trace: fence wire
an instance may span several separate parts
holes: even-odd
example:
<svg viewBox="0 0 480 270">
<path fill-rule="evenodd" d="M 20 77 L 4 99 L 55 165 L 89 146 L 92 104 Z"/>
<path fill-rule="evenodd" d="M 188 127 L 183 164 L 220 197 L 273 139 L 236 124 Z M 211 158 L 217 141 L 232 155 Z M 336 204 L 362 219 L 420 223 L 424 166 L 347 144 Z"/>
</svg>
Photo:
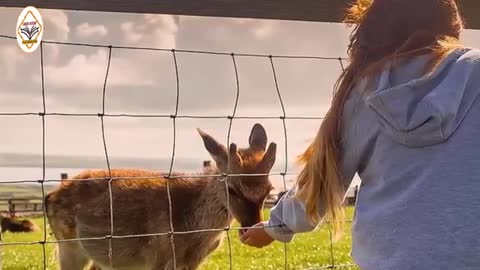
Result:
<svg viewBox="0 0 480 270">
<path fill-rule="evenodd" d="M 39 242 L 42 248 L 43 264 L 43 268 L 46 269 L 46 251 L 45 244 L 47 235 L 46 226 L 45 227 L 46 221 L 46 214 L 45 199 L 44 201 L 45 195 L 45 186 L 44 186 L 46 175 L 46 157 L 45 159 L 46 153 L 46 125 L 45 121 L 46 105 L 45 91 L 44 68 L 44 62 L 43 45 L 41 42 L 40 46 L 40 50 L 41 54 L 40 58 L 41 68 L 41 84 L 42 106 L 43 110 L 41 114 L 42 128 L 42 179 L 38 181 L 41 183 L 42 199 L 42 205 L 44 229 L 43 230 L 43 239 Z"/>
<path fill-rule="evenodd" d="M 181 178 L 194 178 L 217 177 L 225 181 L 228 215 L 231 216 L 228 186 L 229 177 L 242 176 L 281 176 L 283 181 L 283 190 L 287 191 L 286 176 L 296 176 L 298 173 L 288 171 L 288 139 L 287 120 L 323 120 L 322 116 L 288 116 L 285 107 L 280 88 L 274 59 L 311 59 L 323 61 L 337 61 L 343 71 L 346 58 L 334 57 L 252 54 L 211 51 L 183 50 L 143 47 L 116 46 L 97 44 L 77 43 L 43 40 L 40 45 L 40 57 L 42 112 L 0 112 L 0 116 L 10 117 L 31 116 L 40 116 L 42 128 L 42 179 L 26 179 L 0 182 L 0 184 L 14 184 L 37 183 L 41 185 L 42 200 L 43 235 L 41 241 L 21 242 L 3 242 L 0 233 L 0 247 L 17 246 L 42 245 L 43 269 L 47 269 L 47 253 L 45 245 L 71 242 L 104 240 L 108 240 L 108 256 L 110 267 L 112 267 L 113 253 L 112 240 L 116 239 L 137 238 L 159 236 L 169 236 L 171 247 L 172 265 L 173 269 L 177 269 L 177 260 L 175 250 L 175 236 L 211 232 L 225 232 L 228 246 L 228 268 L 233 270 L 234 264 L 230 232 L 250 229 L 245 227 L 232 227 L 208 229 L 181 231 L 174 231 L 171 189 L 171 180 Z M 156 233 L 125 235 L 115 235 L 112 182 L 125 177 L 114 177 L 111 170 L 107 138 L 105 134 L 105 118 L 170 118 L 172 122 L 172 133 L 173 137 L 170 164 L 168 172 L 160 176 L 167 179 L 166 183 L 170 232 Z M 185 174 L 177 175 L 173 173 L 177 141 L 177 119 L 227 119 L 229 124 L 226 141 L 229 148 L 233 122 L 237 119 L 256 119 L 260 120 L 277 119 L 282 122 L 284 137 L 284 167 L 280 173 L 256 174 L 236 174 L 231 172 L 229 163 L 227 173 L 209 175 L 205 174 Z M 111 63 L 112 54 L 114 50 L 134 50 L 168 52 L 172 54 L 176 86 L 176 100 L 175 109 L 172 114 L 111 114 L 106 112 L 106 94 Z M 44 63 L 44 44 L 51 44 L 69 46 L 91 47 L 104 48 L 108 50 L 108 55 L 102 93 L 102 108 L 100 113 L 74 113 L 52 112 L 47 111 L 46 104 Z M 45 200 L 45 184 L 69 181 L 91 181 L 94 180 L 107 180 L 109 197 L 109 228 L 110 234 L 100 237 L 81 238 L 57 240 L 48 240 Z M 50 116 L 73 117 L 96 117 L 100 118 L 102 140 L 108 177 L 104 178 L 76 179 L 46 179 L 46 118 Z M 210 115 L 206 116 L 184 115 L 178 114 L 181 91 L 177 53 L 214 55 L 227 56 L 231 58 L 234 72 L 235 94 L 235 102 L 230 115 Z M 264 58 L 270 62 L 272 78 L 281 110 L 281 116 L 236 116 L 241 91 L 238 66 L 236 60 L 240 57 Z M 338 269 L 346 269 L 355 268 L 355 264 L 336 264 L 335 258 L 331 224 L 327 222 L 329 238 L 330 265 L 308 268 L 303 270 Z M 288 270 L 290 266 L 296 269 L 295 265 L 290 265 L 288 259 L 288 243 L 283 243 L 284 269 Z M 126 177 L 132 181 L 139 179 L 158 179 L 159 176 L 141 176 L 137 177 Z M 14 36 L 0 35 L 2 39 L 17 40 Z M 0 253 L 0 268 L 2 262 Z M 345 220 L 346 223 L 352 220 Z"/>
</svg>

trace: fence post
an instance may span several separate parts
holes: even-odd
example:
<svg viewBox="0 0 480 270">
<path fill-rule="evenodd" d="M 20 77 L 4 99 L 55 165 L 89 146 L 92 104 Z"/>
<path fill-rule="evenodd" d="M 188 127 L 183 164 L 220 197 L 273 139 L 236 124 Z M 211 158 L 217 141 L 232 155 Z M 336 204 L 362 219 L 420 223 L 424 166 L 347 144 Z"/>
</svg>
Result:
<svg viewBox="0 0 480 270">
<path fill-rule="evenodd" d="M 0 244 L 2 244 L 3 240 L 3 238 L 2 225 L 1 225 L 3 217 L 1 215 L 0 218 Z M 3 259 L 2 257 L 3 255 L 3 247 L 4 246 L 0 245 L 0 269 L 3 269 L 2 263 Z"/>
<path fill-rule="evenodd" d="M 9 199 L 8 202 L 9 215 L 13 218 L 15 215 L 15 205 L 12 201 L 12 199 Z"/>
</svg>

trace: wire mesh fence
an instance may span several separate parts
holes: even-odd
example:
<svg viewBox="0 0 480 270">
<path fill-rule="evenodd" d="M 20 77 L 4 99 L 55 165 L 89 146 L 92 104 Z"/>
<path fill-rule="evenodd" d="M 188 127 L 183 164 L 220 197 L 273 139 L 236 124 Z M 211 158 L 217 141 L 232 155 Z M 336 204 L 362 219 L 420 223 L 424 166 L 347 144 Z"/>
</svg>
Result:
<svg viewBox="0 0 480 270">
<path fill-rule="evenodd" d="M 47 215 L 44 199 L 42 217 L 44 225 L 41 240 L 37 241 L 15 242 L 0 242 L 0 247 L 31 245 L 40 245 L 42 249 L 43 269 L 47 269 L 47 256 L 46 245 L 67 242 L 98 240 L 108 240 L 108 256 L 111 267 L 113 259 L 112 241 L 116 239 L 139 238 L 157 236 L 169 237 L 171 247 L 172 269 L 177 269 L 178 264 L 174 237 L 182 235 L 190 235 L 208 232 L 226 233 L 226 244 L 228 248 L 227 269 L 235 269 L 235 262 L 233 256 L 231 231 L 240 231 L 248 228 L 228 226 L 224 228 L 214 228 L 185 231 L 176 231 L 173 222 L 172 197 L 170 184 L 171 180 L 188 177 L 195 178 L 216 177 L 224 181 L 226 190 L 228 190 L 228 182 L 231 177 L 252 176 L 270 176 L 275 175 L 281 177 L 283 181 L 283 189 L 287 190 L 287 176 L 296 176 L 297 173 L 289 171 L 288 164 L 288 148 L 289 144 L 287 120 L 322 120 L 322 117 L 314 116 L 289 116 L 286 111 L 276 69 L 276 59 L 307 59 L 337 62 L 340 68 L 344 70 L 344 63 L 347 59 L 340 57 L 249 54 L 208 51 L 182 50 L 118 46 L 50 41 L 42 41 L 40 48 L 40 61 L 42 112 L 0 112 L 0 116 L 7 117 L 18 117 L 23 116 L 40 117 L 42 129 L 42 174 L 40 179 L 22 179 L 0 182 L 0 185 L 34 183 L 40 184 L 42 199 L 47 195 L 45 184 L 69 181 L 82 181 L 103 180 L 107 181 L 109 198 L 109 234 L 101 237 L 62 239 L 49 240 L 47 228 Z M 113 182 L 123 178 L 112 175 L 107 137 L 105 133 L 105 118 L 158 118 L 171 119 L 173 137 L 170 162 L 168 170 L 162 176 L 166 181 L 169 220 L 169 232 L 123 235 L 115 235 L 115 229 L 114 204 L 112 186 Z M 247 174 L 231 173 L 229 167 L 226 173 L 196 175 L 178 175 L 173 172 L 177 147 L 177 119 L 224 119 L 228 121 L 227 146 L 231 143 L 232 126 L 235 120 L 242 119 L 253 119 L 257 120 L 276 119 L 282 123 L 284 142 L 284 163 L 280 173 L 254 174 Z M 176 102 L 174 110 L 171 114 L 112 114 L 107 112 L 105 108 L 112 54 L 116 50 L 136 50 L 153 51 L 170 54 L 173 62 L 176 86 Z M 46 101 L 44 53 L 44 44 L 54 44 L 62 46 L 95 47 L 107 50 L 108 57 L 105 70 L 105 75 L 102 90 L 102 104 L 101 111 L 97 113 L 74 113 L 52 112 L 47 110 Z M 103 178 L 77 179 L 73 180 L 65 179 L 46 179 L 46 119 L 51 116 L 68 117 L 90 117 L 99 119 L 99 132 L 101 136 L 105 161 L 105 167 L 108 172 L 107 177 Z M 230 58 L 234 73 L 235 97 L 234 105 L 229 115 L 212 115 L 200 116 L 179 114 L 179 102 L 181 94 L 181 79 L 179 75 L 179 64 L 176 56 L 180 54 L 191 54 L 216 55 Z M 241 57 L 258 58 L 268 61 L 271 71 L 272 80 L 281 109 L 281 115 L 261 116 L 237 116 L 237 110 L 239 97 L 242 89 L 236 60 Z M 317 266 L 304 269 L 357 269 L 354 264 L 341 264 L 336 262 L 334 245 L 331 228 L 328 222 L 324 226 L 328 227 L 329 241 L 329 261 L 327 265 Z M 295 264 L 289 261 L 289 244 L 284 242 L 282 251 L 283 261 L 283 269 L 299 269 Z M 157 179 L 159 176 L 128 177 L 132 182 L 136 179 Z M 229 192 L 226 192 L 228 214 L 231 216 Z M 15 37 L 0 35 L 1 39 L 10 39 L 15 42 Z"/>
</svg>

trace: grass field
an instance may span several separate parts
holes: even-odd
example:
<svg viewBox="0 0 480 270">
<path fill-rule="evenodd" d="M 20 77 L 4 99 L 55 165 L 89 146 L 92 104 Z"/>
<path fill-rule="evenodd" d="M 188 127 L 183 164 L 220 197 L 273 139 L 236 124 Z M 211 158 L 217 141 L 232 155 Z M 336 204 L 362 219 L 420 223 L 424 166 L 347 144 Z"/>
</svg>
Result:
<svg viewBox="0 0 480 270">
<path fill-rule="evenodd" d="M 327 225 L 311 233 L 297 235 L 295 239 L 287 245 L 287 257 L 288 269 L 321 269 L 326 266 L 353 263 L 349 255 L 351 238 L 350 233 L 350 223 L 345 227 L 347 234 L 338 242 L 333 244 L 333 249 L 331 251 L 329 231 Z M 230 241 L 233 269 L 243 270 L 264 269 L 284 269 L 285 257 L 284 244 L 277 242 L 266 248 L 262 249 L 253 248 L 240 244 L 237 231 L 230 231 Z M 2 247 L 1 255 L 2 269 L 10 270 L 37 269 L 43 269 L 43 257 L 42 244 L 20 245 Z M 229 269 L 229 247 L 227 238 L 225 238 L 222 246 L 208 257 L 200 269 L 204 270 Z M 15 234 L 7 233 L 3 235 L 4 243 L 21 242 L 37 242 L 43 238 L 43 232 L 25 234 Z M 55 259 L 54 244 L 45 245 L 47 269 L 58 269 Z M 43 218 L 33 220 L 43 228 Z M 353 209 L 348 208 L 348 219 L 352 216 Z M 356 267 L 343 267 L 337 269 L 359 269 Z M 49 240 L 55 240 L 49 236 Z M 331 255 L 333 251 L 333 262 Z"/>
<path fill-rule="evenodd" d="M 13 198 L 34 197 L 42 197 L 42 190 L 40 184 L 34 184 L 28 183 L 30 184 L 0 184 L 0 198 L 5 198 L 9 199 Z M 45 189 L 45 194 L 52 190 L 56 186 L 50 185 L 44 185 Z"/>
</svg>

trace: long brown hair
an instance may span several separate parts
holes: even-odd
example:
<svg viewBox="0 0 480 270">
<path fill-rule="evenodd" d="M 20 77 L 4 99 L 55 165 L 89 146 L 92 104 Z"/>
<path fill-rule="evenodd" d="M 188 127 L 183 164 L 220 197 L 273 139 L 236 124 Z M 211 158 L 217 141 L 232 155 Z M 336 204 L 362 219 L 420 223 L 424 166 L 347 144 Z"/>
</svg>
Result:
<svg viewBox="0 0 480 270">
<path fill-rule="evenodd" d="M 455 0 L 358 0 L 347 10 L 344 22 L 350 25 L 355 25 L 350 37 L 350 43 L 348 48 L 349 64 L 343 71 L 335 85 L 335 93 L 331 106 L 322 123 L 315 139 L 298 160 L 305 165 L 297 180 L 298 188 L 297 197 L 305 204 L 307 217 L 311 222 L 318 223 L 325 217 L 332 223 L 335 236 L 340 236 L 341 220 L 344 215 L 342 205 L 346 189 L 340 170 L 342 130 L 342 116 L 344 104 L 350 94 L 354 85 L 359 79 L 368 78 L 378 73 L 387 62 L 398 64 L 403 60 L 422 54 L 428 54 L 432 56 L 430 71 L 434 68 L 436 64 L 455 48 L 459 46 L 459 38 L 463 25 Z M 325 210 L 324 216 L 320 212 L 320 207 Z"/>
</svg>

